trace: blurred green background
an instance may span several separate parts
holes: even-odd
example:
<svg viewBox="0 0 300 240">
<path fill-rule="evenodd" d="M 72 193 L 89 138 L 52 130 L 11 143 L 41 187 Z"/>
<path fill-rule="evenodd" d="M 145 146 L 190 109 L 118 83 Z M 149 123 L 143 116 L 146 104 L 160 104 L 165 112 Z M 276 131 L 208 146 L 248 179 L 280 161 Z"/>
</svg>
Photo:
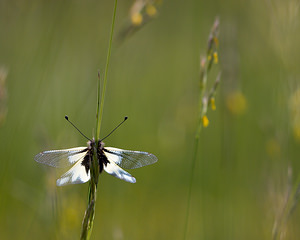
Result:
<svg viewBox="0 0 300 240">
<path fill-rule="evenodd" d="M 138 179 L 136 184 L 129 184 L 104 173 L 100 177 L 100 181 L 92 239 L 183 239 L 190 171 L 198 109 L 200 53 L 206 53 L 208 35 L 216 16 L 220 16 L 219 58 L 222 81 L 216 96 L 216 111 L 208 111 L 209 126 L 202 131 L 193 184 L 190 215 L 187 239 L 298 239 L 300 235 L 299 225 L 300 213 L 296 205 L 298 195 L 291 194 L 299 182 L 300 106 L 299 74 L 300 28 L 299 1 L 293 0 L 239 1 L 235 0 L 225 1 L 174 0 L 163 2 L 157 9 L 155 18 L 123 41 L 114 41 L 109 72 L 101 134 L 103 137 L 127 115 L 130 120 L 105 141 L 107 146 L 151 152 L 158 157 L 159 163 L 129 172 Z M 95 129 L 97 86 L 97 71 L 104 72 L 114 1 L 76 1 L 1 0 L 0 5 L 0 148 L 1 157 L 0 178 L 0 239 L 79 239 L 81 224 L 87 201 L 88 184 L 55 187 L 55 181 L 63 171 L 39 165 L 33 159 L 39 151 L 85 146 L 87 141 L 63 119 L 66 114 L 87 136 L 92 137 Z M 130 23 L 129 11 L 134 1 L 119 1 L 116 20 L 115 39 Z M 215 77 L 214 71 L 208 81 L 213 82 Z"/>
</svg>

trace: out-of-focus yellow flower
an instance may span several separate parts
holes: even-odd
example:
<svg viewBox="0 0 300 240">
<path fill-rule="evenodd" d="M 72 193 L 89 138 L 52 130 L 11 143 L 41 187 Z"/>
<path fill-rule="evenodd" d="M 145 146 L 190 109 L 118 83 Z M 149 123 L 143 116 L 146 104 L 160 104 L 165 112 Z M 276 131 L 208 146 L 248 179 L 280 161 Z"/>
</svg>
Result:
<svg viewBox="0 0 300 240">
<path fill-rule="evenodd" d="M 202 118 L 202 123 L 204 127 L 207 127 L 209 125 L 209 121 L 206 115 L 205 114 Z"/>
<path fill-rule="evenodd" d="M 273 139 L 269 139 L 266 143 L 266 148 L 267 154 L 271 157 L 279 156 L 279 155 L 281 151 L 280 145 L 278 141 L 276 139 L 272 138 Z"/>
<path fill-rule="evenodd" d="M 148 16 L 152 17 L 157 14 L 157 9 L 152 5 L 150 4 L 146 6 L 146 12 Z"/>
<path fill-rule="evenodd" d="M 300 88 L 297 88 L 294 93 L 290 96 L 289 103 L 290 116 L 291 122 L 294 138 L 298 141 L 300 141 Z"/>
<path fill-rule="evenodd" d="M 213 96 L 210 100 L 211 108 L 212 110 L 216 110 L 215 99 Z"/>
<path fill-rule="evenodd" d="M 64 235 L 68 235 L 72 231 L 79 228 L 81 223 L 80 219 L 81 217 L 81 209 L 83 210 L 85 205 L 84 201 L 77 195 L 73 195 L 75 196 L 72 196 L 72 201 L 67 201 L 67 199 L 63 199 L 61 209 L 62 207 L 62 213 L 58 219 L 59 223 L 62 227 L 63 231 L 62 231 Z"/>
<path fill-rule="evenodd" d="M 207 56 L 208 61 L 210 61 L 212 58 L 212 56 L 210 55 Z"/>
<path fill-rule="evenodd" d="M 234 91 L 227 96 L 226 101 L 226 105 L 228 109 L 232 114 L 236 115 L 240 115 L 244 113 L 247 107 L 247 101 L 245 97 L 242 92 L 238 91 Z"/>
<path fill-rule="evenodd" d="M 217 64 L 218 62 L 218 53 L 216 52 L 213 53 L 214 63 Z"/>
<path fill-rule="evenodd" d="M 137 26 L 141 25 L 143 20 L 143 15 L 142 17 L 141 13 L 137 12 L 139 13 L 135 13 L 131 15 L 131 21 L 133 25 Z"/>
</svg>

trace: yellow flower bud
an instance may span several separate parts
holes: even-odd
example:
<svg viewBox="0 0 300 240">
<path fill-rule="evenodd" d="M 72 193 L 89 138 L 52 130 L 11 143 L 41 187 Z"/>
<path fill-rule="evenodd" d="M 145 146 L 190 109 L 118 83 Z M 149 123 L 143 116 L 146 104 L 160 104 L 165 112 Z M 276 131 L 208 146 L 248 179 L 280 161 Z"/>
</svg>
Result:
<svg viewBox="0 0 300 240">
<path fill-rule="evenodd" d="M 213 96 L 210 100 L 211 105 L 211 109 L 214 110 L 216 110 L 215 99 Z"/>
<path fill-rule="evenodd" d="M 202 121 L 203 127 L 207 127 L 209 125 L 209 121 L 206 115 L 205 114 L 202 118 Z"/>
<path fill-rule="evenodd" d="M 131 15 L 131 21 L 133 25 L 137 26 L 141 25 L 141 24 L 143 20 L 143 16 L 139 13 L 135 13 Z"/>
<path fill-rule="evenodd" d="M 218 62 L 218 54 L 219 53 L 215 52 L 213 54 L 214 59 L 214 63 L 217 64 Z"/>
</svg>

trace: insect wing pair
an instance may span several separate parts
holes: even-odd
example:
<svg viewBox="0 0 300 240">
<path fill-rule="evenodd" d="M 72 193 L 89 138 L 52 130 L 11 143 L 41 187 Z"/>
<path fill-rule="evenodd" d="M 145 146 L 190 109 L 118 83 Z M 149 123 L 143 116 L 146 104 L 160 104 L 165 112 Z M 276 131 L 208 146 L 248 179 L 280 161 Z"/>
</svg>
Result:
<svg viewBox="0 0 300 240">
<path fill-rule="evenodd" d="M 56 181 L 57 186 L 61 186 L 69 184 L 77 184 L 84 183 L 90 180 L 90 162 L 93 161 L 93 146 L 95 142 L 94 140 L 88 142 L 88 147 L 80 147 L 61 150 L 53 150 L 41 152 L 35 156 L 34 160 L 40 163 L 59 168 L 72 167 Z M 99 164 L 100 174 L 103 170 L 111 175 L 131 183 L 135 183 L 136 179 L 130 174 L 121 168 L 130 169 L 138 168 L 155 163 L 158 160 L 156 156 L 150 153 L 146 152 L 126 150 L 110 147 L 102 147 L 104 146 L 103 142 L 99 142 L 99 145 L 97 149 L 97 157 Z"/>
</svg>

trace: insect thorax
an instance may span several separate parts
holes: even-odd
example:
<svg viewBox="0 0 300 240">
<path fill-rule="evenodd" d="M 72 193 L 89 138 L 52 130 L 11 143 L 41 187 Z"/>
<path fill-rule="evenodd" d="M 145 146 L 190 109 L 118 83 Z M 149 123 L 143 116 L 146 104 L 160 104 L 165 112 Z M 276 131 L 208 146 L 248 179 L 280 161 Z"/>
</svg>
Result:
<svg viewBox="0 0 300 240">
<path fill-rule="evenodd" d="M 90 168 L 90 163 L 92 163 L 95 149 L 97 153 L 97 158 L 99 166 L 99 172 L 100 174 L 103 170 L 104 166 L 106 166 L 109 162 L 105 154 L 104 153 L 104 143 L 101 141 L 98 142 L 98 145 L 97 150 L 95 147 L 95 145 L 96 143 L 94 139 L 90 141 L 89 140 L 88 145 L 87 153 L 85 156 L 81 164 L 85 167 L 86 172 L 88 173 Z"/>
</svg>

